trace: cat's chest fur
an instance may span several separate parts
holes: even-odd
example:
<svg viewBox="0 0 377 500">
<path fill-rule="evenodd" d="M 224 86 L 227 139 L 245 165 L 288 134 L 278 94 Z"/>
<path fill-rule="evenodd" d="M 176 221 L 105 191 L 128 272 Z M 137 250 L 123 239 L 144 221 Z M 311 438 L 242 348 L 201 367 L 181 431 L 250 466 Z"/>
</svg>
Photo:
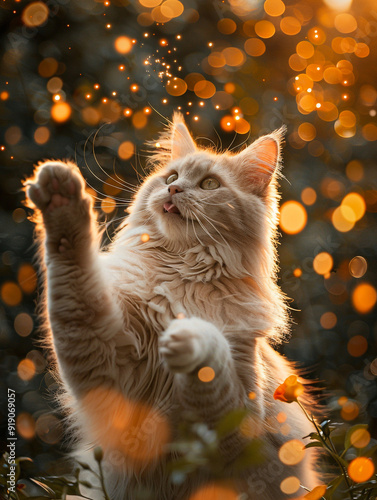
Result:
<svg viewBox="0 0 377 500">
<path fill-rule="evenodd" d="M 187 256 L 173 256 L 168 254 L 152 255 L 148 252 L 133 252 L 126 253 L 119 268 L 119 262 L 115 274 L 115 278 L 122 302 L 131 306 L 135 314 L 146 329 L 158 334 L 169 326 L 170 321 L 182 315 L 189 317 L 196 316 L 212 322 L 224 333 L 249 334 L 259 326 L 253 323 L 253 313 L 259 302 L 258 292 L 250 280 L 230 277 L 224 264 L 215 259 L 207 252 L 197 252 Z"/>
</svg>

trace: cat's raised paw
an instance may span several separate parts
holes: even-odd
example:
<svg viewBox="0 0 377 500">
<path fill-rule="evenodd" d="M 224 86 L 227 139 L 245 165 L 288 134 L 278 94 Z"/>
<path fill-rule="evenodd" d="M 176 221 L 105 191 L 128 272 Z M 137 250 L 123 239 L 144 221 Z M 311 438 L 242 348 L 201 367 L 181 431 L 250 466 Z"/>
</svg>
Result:
<svg viewBox="0 0 377 500">
<path fill-rule="evenodd" d="M 173 320 L 167 329 L 162 334 L 159 341 L 159 350 L 163 359 L 171 371 L 182 373 L 190 373 L 203 364 L 208 356 L 209 351 L 211 332 L 209 330 L 217 329 L 211 324 L 198 318 L 186 318 Z"/>
<path fill-rule="evenodd" d="M 27 180 L 25 184 L 27 196 L 36 207 L 44 213 L 52 212 L 58 208 L 69 205 L 71 201 L 77 200 L 81 198 L 84 191 L 84 181 L 78 169 L 75 165 L 61 162 L 54 162 L 50 161 L 42 164 L 37 167 L 34 178 Z"/>
</svg>

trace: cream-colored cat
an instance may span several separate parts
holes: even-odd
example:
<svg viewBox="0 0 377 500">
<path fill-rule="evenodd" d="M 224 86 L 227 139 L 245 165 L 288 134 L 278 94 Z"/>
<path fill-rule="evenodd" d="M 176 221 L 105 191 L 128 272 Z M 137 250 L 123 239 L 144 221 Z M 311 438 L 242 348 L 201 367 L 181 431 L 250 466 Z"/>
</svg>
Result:
<svg viewBox="0 0 377 500">
<path fill-rule="evenodd" d="M 178 424 L 188 412 L 212 428 L 225 415 L 235 408 L 248 408 L 251 414 L 247 433 L 234 432 L 222 441 L 221 449 L 226 465 L 222 473 L 235 492 L 250 500 L 277 500 L 303 495 L 304 489 L 289 497 L 281 491 L 280 484 L 286 477 L 297 476 L 306 488 L 314 486 L 315 478 L 310 450 L 297 465 L 282 464 L 277 453 L 284 442 L 306 436 L 312 430 L 297 406 L 274 401 L 273 390 L 294 371 L 291 365 L 270 347 L 269 342 L 279 340 L 287 331 L 286 305 L 276 282 L 277 261 L 275 249 L 278 210 L 277 177 L 279 170 L 281 133 L 277 132 L 262 137 L 238 154 L 218 153 L 196 147 L 180 115 L 175 115 L 172 127 L 160 138 L 161 147 L 154 157 L 154 169 L 135 195 L 131 213 L 125 220 L 109 249 L 101 251 L 92 198 L 85 191 L 85 182 L 75 164 L 49 160 L 37 167 L 33 178 L 26 181 L 27 196 L 35 211 L 35 218 L 43 244 L 47 294 L 45 311 L 48 334 L 66 396 L 65 404 L 73 415 L 80 443 L 78 454 L 82 457 L 92 446 L 100 445 L 104 451 L 106 486 L 112 499 L 136 500 L 139 485 L 153 489 L 156 500 L 188 500 L 202 486 L 214 480 L 203 470 L 179 485 L 170 482 L 165 463 L 172 459 L 165 445 L 176 437 Z M 252 437 L 262 439 L 265 458 L 262 464 L 237 472 L 231 466 Z M 283 428 L 276 418 L 280 411 L 286 415 Z"/>
</svg>

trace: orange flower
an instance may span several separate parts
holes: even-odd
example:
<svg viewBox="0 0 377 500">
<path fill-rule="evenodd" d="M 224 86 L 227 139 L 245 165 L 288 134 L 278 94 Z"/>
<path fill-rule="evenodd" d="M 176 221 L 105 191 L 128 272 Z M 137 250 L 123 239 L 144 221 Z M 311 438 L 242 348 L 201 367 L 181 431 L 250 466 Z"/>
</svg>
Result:
<svg viewBox="0 0 377 500">
<path fill-rule="evenodd" d="M 302 384 L 298 380 L 296 375 L 291 375 L 275 390 L 274 395 L 274 399 L 289 403 L 296 402 L 298 397 L 303 394 L 304 388 Z"/>
</svg>

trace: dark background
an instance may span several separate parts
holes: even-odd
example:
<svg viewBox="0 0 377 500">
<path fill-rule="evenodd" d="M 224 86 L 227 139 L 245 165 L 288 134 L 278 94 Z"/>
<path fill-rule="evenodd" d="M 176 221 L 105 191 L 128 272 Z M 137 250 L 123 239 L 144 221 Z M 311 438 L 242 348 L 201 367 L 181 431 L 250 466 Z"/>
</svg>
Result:
<svg viewBox="0 0 377 500">
<path fill-rule="evenodd" d="M 46 356 L 38 346 L 39 333 L 35 307 L 38 301 L 33 224 L 26 219 L 30 212 L 23 207 L 22 179 L 31 174 L 34 163 L 47 158 L 75 158 L 89 184 L 97 190 L 98 208 L 109 235 L 124 212 L 124 205 L 114 207 L 107 198 L 129 199 L 131 195 L 116 182 L 116 175 L 135 185 L 143 174 L 146 152 L 145 141 L 156 139 L 174 110 L 180 107 L 194 136 L 211 140 L 219 147 L 232 148 L 286 124 L 288 128 L 284 156 L 284 178 L 281 183 L 282 202 L 297 200 L 307 213 L 307 224 L 295 234 L 288 234 L 282 217 L 280 256 L 280 285 L 292 301 L 293 334 L 291 340 L 278 348 L 301 367 L 325 389 L 323 396 L 327 414 L 337 421 L 369 423 L 372 436 L 377 437 L 377 327 L 375 310 L 377 181 L 376 160 L 377 11 L 373 0 L 355 0 L 347 12 L 353 18 L 335 17 L 341 12 L 318 0 L 286 1 L 284 14 L 269 16 L 261 1 L 185 1 L 183 13 L 170 19 L 165 16 L 179 13 L 180 3 L 154 2 L 158 10 L 146 7 L 154 1 L 50 0 L 46 2 L 13 1 L 1 1 L 0 150 L 1 207 L 0 212 L 1 243 L 0 258 L 1 285 L 0 314 L 1 419 L 5 422 L 7 387 L 17 390 L 18 455 L 32 456 L 37 474 L 59 472 L 56 460 L 66 448 L 62 441 L 63 423 L 52 396 L 56 383 L 47 370 Z M 333 223 L 333 214 L 348 193 L 357 192 L 367 209 L 348 231 L 338 230 Z M 193 79 L 192 73 L 197 73 L 216 86 L 216 95 L 203 99 L 189 87 L 181 96 L 172 95 L 172 77 Z M 325 276 L 313 270 L 313 259 L 323 251 L 334 259 Z M 312 82 L 303 76 L 313 70 L 311 64 L 330 69 L 325 79 Z M 299 23 L 299 33 L 287 35 L 280 22 L 288 16 Z M 322 104 L 320 108 L 299 108 L 302 92 Z M 123 54 L 116 50 L 115 41 L 119 36 L 129 37 L 131 50 Z M 302 41 L 310 42 L 316 51 L 307 59 L 293 55 L 298 50 L 307 57 L 311 46 L 296 47 Z M 262 19 L 276 26 L 275 35 L 264 38 L 271 24 L 254 26 Z M 212 67 L 207 59 L 211 52 L 222 53 Z M 257 55 L 245 42 L 258 47 L 266 46 L 263 54 Z M 5 446 L 6 430 L 3 426 L 1 446 Z M 48 7 L 48 18 L 44 19 L 42 4 Z M 271 8 L 279 9 L 279 2 L 270 0 Z M 231 46 L 239 51 L 221 52 Z"/>
</svg>

